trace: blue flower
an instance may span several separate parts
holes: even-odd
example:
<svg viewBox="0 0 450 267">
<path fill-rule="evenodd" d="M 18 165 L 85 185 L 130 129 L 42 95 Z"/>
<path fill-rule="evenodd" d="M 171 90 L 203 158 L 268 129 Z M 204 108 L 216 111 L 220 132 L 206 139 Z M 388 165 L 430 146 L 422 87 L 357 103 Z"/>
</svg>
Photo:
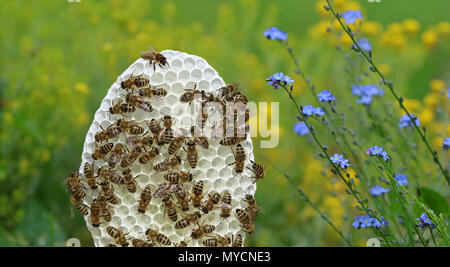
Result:
<svg viewBox="0 0 450 267">
<path fill-rule="evenodd" d="M 277 40 L 284 41 L 287 39 L 288 35 L 288 34 L 282 31 L 277 27 L 270 27 L 272 28 L 268 28 L 264 33 L 264 36 L 269 39 L 273 40 Z"/>
<path fill-rule="evenodd" d="M 334 164 L 338 164 L 342 169 L 346 169 L 345 168 L 350 166 L 352 165 L 348 163 L 349 161 L 348 159 L 344 159 L 343 155 L 338 154 L 334 154 L 330 159 Z"/>
<path fill-rule="evenodd" d="M 372 47 L 368 39 L 366 38 L 362 38 L 357 41 L 358 46 L 363 50 L 368 52 L 371 51 L 372 51 Z M 356 48 L 356 45 L 353 45 L 353 48 Z"/>
<path fill-rule="evenodd" d="M 450 137 L 446 137 L 443 142 L 443 146 L 442 147 L 444 151 L 448 151 L 448 149 L 450 146 Z"/>
<path fill-rule="evenodd" d="M 389 192 L 390 190 L 387 188 L 382 187 L 382 186 L 377 185 L 373 187 L 370 190 L 371 195 L 378 196 Z"/>
<path fill-rule="evenodd" d="M 294 127 L 293 131 L 297 134 L 301 136 L 304 136 L 308 134 L 309 132 L 308 126 L 307 128 L 305 121 L 304 123 L 303 121 L 295 124 Z"/>
<path fill-rule="evenodd" d="M 407 114 L 405 114 L 400 118 L 399 125 L 400 128 L 404 128 L 409 126 L 413 126 L 413 122 L 412 122 Z M 417 126 L 420 126 L 419 118 L 411 114 L 411 116 L 414 120 Z"/>
<path fill-rule="evenodd" d="M 351 24 L 355 23 L 357 19 L 363 19 L 363 17 L 361 11 L 357 10 L 348 10 L 342 14 L 342 18 L 344 18 L 344 19 L 347 24 Z"/>
<path fill-rule="evenodd" d="M 361 97 L 357 102 L 358 103 L 366 105 L 370 104 L 372 101 L 372 97 L 375 96 L 382 96 L 384 95 L 384 91 L 373 84 L 369 84 L 367 85 L 352 85 L 352 94 Z"/>
<path fill-rule="evenodd" d="M 429 218 L 426 213 L 422 213 L 420 217 L 415 220 L 421 221 L 419 223 L 420 227 L 425 228 L 425 227 L 430 226 L 431 228 L 435 228 L 434 224 L 433 224 Z"/>
<path fill-rule="evenodd" d="M 294 81 L 289 76 L 285 75 L 281 72 L 279 72 L 272 75 L 272 76 L 265 80 L 268 81 L 268 85 L 270 85 L 277 89 L 281 86 L 286 85 L 292 85 L 292 84 Z"/>
<path fill-rule="evenodd" d="M 387 161 L 389 160 L 389 156 L 388 156 L 386 151 L 385 150 L 384 152 L 382 147 L 374 146 L 370 148 L 369 148 L 366 153 L 370 156 L 379 156 L 383 157 L 384 160 Z"/>
<path fill-rule="evenodd" d="M 326 113 L 319 107 L 315 107 L 311 105 L 307 105 L 303 107 L 302 111 L 305 116 L 310 116 L 314 115 L 318 116 L 322 116 Z"/>
<path fill-rule="evenodd" d="M 400 185 L 405 186 L 405 187 L 409 185 L 407 178 L 407 176 L 408 175 L 404 174 L 397 173 L 394 177 L 394 178 Z"/>
<path fill-rule="evenodd" d="M 374 219 L 369 216 L 370 215 L 365 215 L 360 218 L 360 228 L 364 228 L 368 227 L 367 228 L 372 226 L 372 223 Z"/>
<path fill-rule="evenodd" d="M 336 99 L 331 93 L 331 91 L 325 90 L 322 91 L 322 92 L 317 95 L 319 101 L 322 102 L 328 102 L 335 101 Z"/>
<path fill-rule="evenodd" d="M 354 218 L 354 222 L 351 225 L 357 229 L 373 227 L 376 228 L 380 228 L 383 226 L 388 226 L 389 228 L 389 223 L 387 220 L 386 221 L 382 215 L 381 219 L 381 222 L 376 219 L 377 218 L 372 218 L 368 215 L 364 215 L 366 216 L 357 216 Z"/>
<path fill-rule="evenodd" d="M 448 91 L 446 97 L 449 98 L 450 98 L 450 88 L 448 88 Z"/>
</svg>

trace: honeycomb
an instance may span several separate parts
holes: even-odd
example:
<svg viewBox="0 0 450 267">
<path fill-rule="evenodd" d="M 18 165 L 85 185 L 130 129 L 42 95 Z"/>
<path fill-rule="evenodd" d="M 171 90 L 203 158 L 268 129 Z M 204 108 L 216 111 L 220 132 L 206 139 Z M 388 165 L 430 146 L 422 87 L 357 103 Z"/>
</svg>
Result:
<svg viewBox="0 0 450 267">
<path fill-rule="evenodd" d="M 175 222 L 170 220 L 161 199 L 153 196 L 144 214 L 138 212 L 138 204 L 142 190 L 149 184 L 153 192 L 162 184 L 167 182 L 164 178 L 165 172 L 156 173 L 151 164 L 143 165 L 136 161 L 130 167 L 139 189 L 134 193 L 130 193 L 124 186 L 111 183 L 120 202 L 116 205 L 109 204 L 113 218 L 108 222 L 102 219 L 99 227 L 93 227 L 90 216 L 85 216 L 86 225 L 92 234 L 95 246 L 107 246 L 116 242 L 107 232 L 107 227 L 112 226 L 121 230 L 125 234 L 130 246 L 132 237 L 147 241 L 146 229 L 156 230 L 168 237 L 173 245 L 185 241 L 188 246 L 203 246 L 202 242 L 206 237 L 199 239 L 191 239 L 191 232 L 199 225 L 210 224 L 215 226 L 215 234 L 231 238 L 239 234 L 245 239 L 246 234 L 234 213 L 236 209 L 245 209 L 248 205 L 243 199 L 246 194 L 255 195 L 256 185 L 250 162 L 254 160 L 252 141 L 249 134 L 241 144 L 245 151 L 246 156 L 244 172 L 237 174 L 234 170 L 234 151 L 236 146 L 224 146 L 219 144 L 220 138 L 213 135 L 215 129 L 211 126 L 208 150 L 197 146 L 199 157 L 197 168 L 191 169 L 186 159 L 186 152 L 183 147 L 179 153 L 182 163 L 175 168 L 180 171 L 188 171 L 193 174 L 193 180 L 183 184 L 189 197 L 195 182 L 202 180 L 205 184 L 203 192 L 205 193 L 204 202 L 208 197 L 208 193 L 230 191 L 233 200 L 231 216 L 225 219 L 220 217 L 221 210 L 220 205 L 210 212 L 202 215 L 198 222 L 183 229 L 174 229 Z M 178 51 L 166 50 L 161 52 L 166 58 L 169 66 L 164 67 L 156 66 L 155 70 L 148 60 L 140 58 L 124 71 L 112 85 L 103 99 L 86 136 L 79 173 L 83 175 L 83 167 L 86 162 L 93 164 L 95 176 L 101 167 L 109 168 L 106 160 L 93 160 L 92 154 L 96 148 L 95 134 L 109 127 L 119 119 L 134 120 L 148 132 L 149 128 L 145 121 L 158 120 L 167 115 L 173 117 L 173 129 L 188 129 L 190 123 L 198 121 L 198 117 L 193 112 L 196 100 L 192 104 L 180 102 L 180 98 L 186 89 L 198 89 L 216 95 L 221 87 L 227 85 L 215 70 L 203 58 Z M 167 91 L 167 95 L 159 98 L 151 98 L 152 113 L 138 108 L 135 112 L 123 114 L 110 114 L 110 107 L 126 97 L 127 91 L 121 88 L 121 82 L 133 76 L 146 77 L 152 86 L 160 86 Z M 82 201 L 88 208 L 99 195 L 102 189 L 91 190 L 83 180 L 86 195 Z M 160 152 L 153 161 L 153 166 L 169 157 L 167 144 L 159 148 Z M 126 135 L 122 133 L 104 143 L 126 144 Z M 189 213 L 199 211 L 190 203 Z M 215 119 L 210 116 L 207 121 L 213 126 Z M 178 210 L 178 220 L 182 218 L 183 213 Z M 118 164 L 118 174 L 122 171 L 120 164 Z M 174 203 L 178 204 L 174 196 Z"/>
</svg>

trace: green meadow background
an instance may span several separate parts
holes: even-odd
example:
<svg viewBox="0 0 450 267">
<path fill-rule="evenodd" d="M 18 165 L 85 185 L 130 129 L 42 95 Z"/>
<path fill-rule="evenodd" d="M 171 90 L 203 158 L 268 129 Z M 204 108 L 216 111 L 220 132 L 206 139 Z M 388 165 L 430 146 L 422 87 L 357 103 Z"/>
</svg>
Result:
<svg viewBox="0 0 450 267">
<path fill-rule="evenodd" d="M 330 21 L 317 10 L 317 1 L 266 0 L 120 1 L 95 1 L 83 0 L 79 3 L 64 1 L 14 1 L 0 0 L 0 246 L 63 246 L 70 237 L 80 238 L 82 246 L 92 246 L 93 242 L 82 217 L 70 204 L 64 181 L 68 174 L 79 166 L 83 142 L 94 113 L 109 87 L 116 79 L 150 44 L 160 50 L 169 49 L 180 50 L 203 57 L 218 71 L 227 82 L 238 81 L 251 101 L 286 101 L 285 97 L 266 85 L 264 79 L 281 70 L 296 80 L 296 97 L 305 105 L 312 99 L 299 76 L 295 75 L 288 55 L 277 42 L 265 39 L 262 32 L 270 26 L 278 26 L 289 34 L 289 39 L 304 71 L 311 77 L 318 90 L 331 89 L 344 104 L 353 104 L 356 100 L 351 95 L 348 79 L 344 78 L 345 56 L 336 50 L 329 38 L 323 38 L 314 26 L 323 21 Z M 287 105 L 280 105 L 280 143 L 273 149 L 256 149 L 256 158 L 266 165 L 266 178 L 258 184 L 256 198 L 263 210 L 255 222 L 256 230 L 247 240 L 248 246 L 343 246 L 338 236 L 307 206 L 298 197 L 295 190 L 274 167 L 290 174 L 296 182 L 357 244 L 364 245 L 369 235 L 351 228 L 354 211 L 340 185 L 336 184 L 314 156 L 313 148 L 307 139 L 296 135 L 291 131 L 295 121 L 294 109 Z M 448 21 L 450 6 L 447 0 L 382 0 L 378 3 L 351 1 L 362 7 L 365 18 L 379 25 L 369 37 L 374 46 L 375 61 L 381 63 L 388 77 L 396 82 L 396 88 L 418 112 L 427 107 L 423 103 L 434 87 L 450 84 L 450 56 L 449 41 L 443 21 Z M 405 19 L 413 19 L 418 22 L 419 28 L 411 31 L 403 30 L 390 36 L 388 32 L 402 26 Z M 427 118 L 423 121 L 433 128 L 434 118 Z M 393 45 L 382 38 L 397 40 Z M 335 1 L 345 5 L 349 1 Z"/>
</svg>

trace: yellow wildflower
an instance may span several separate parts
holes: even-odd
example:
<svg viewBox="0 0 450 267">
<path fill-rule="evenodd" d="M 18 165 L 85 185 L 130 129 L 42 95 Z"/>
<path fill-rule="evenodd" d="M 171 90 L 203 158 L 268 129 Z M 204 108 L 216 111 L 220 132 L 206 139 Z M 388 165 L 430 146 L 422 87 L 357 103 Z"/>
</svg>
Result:
<svg viewBox="0 0 450 267">
<path fill-rule="evenodd" d="M 427 124 L 433 121 L 434 119 L 434 115 L 433 111 L 429 109 L 426 109 L 421 112 L 418 116 L 421 122 L 424 122 L 422 123 Z"/>
<path fill-rule="evenodd" d="M 428 107 L 432 108 L 436 107 L 436 106 L 438 102 L 438 96 L 435 94 L 427 94 L 429 95 L 425 96 L 424 101 L 425 105 Z"/>
<path fill-rule="evenodd" d="M 435 31 L 430 29 L 424 32 L 421 37 L 422 43 L 429 49 L 433 49 L 437 46 L 438 42 L 438 38 L 436 33 Z"/>
<path fill-rule="evenodd" d="M 112 49 L 113 48 L 111 43 L 107 42 L 102 45 L 102 50 L 106 52 L 110 52 Z"/>
<path fill-rule="evenodd" d="M 364 35 L 376 35 L 380 33 L 382 29 L 382 25 L 378 22 L 371 22 L 367 21 L 361 24 L 361 30 Z"/>
<path fill-rule="evenodd" d="M 444 21 L 442 22 L 440 22 L 437 26 L 437 30 L 439 34 L 440 35 L 444 37 L 448 37 L 450 34 L 450 22 Z"/>
<path fill-rule="evenodd" d="M 439 79 L 432 79 L 434 80 L 430 81 L 430 88 L 435 92 L 439 92 L 445 89 L 446 86 L 444 81 Z"/>
<path fill-rule="evenodd" d="M 413 19 L 407 19 L 402 22 L 404 32 L 408 34 L 409 35 L 416 35 L 420 28 L 420 24 L 417 20 Z"/>
<path fill-rule="evenodd" d="M 421 102 L 416 99 L 404 99 L 403 105 L 404 103 L 404 105 L 409 111 L 414 113 L 418 111 L 421 106 Z"/>
<path fill-rule="evenodd" d="M 81 94 L 85 94 L 89 92 L 89 88 L 88 87 L 85 83 L 79 82 L 77 83 L 75 83 L 74 88 L 77 91 L 83 93 Z"/>
</svg>

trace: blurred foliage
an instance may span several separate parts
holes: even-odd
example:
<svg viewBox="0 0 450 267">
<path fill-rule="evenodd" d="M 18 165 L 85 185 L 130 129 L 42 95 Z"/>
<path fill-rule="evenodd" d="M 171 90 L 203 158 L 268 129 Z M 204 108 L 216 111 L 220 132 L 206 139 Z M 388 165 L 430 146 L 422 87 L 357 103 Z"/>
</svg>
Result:
<svg viewBox="0 0 450 267">
<path fill-rule="evenodd" d="M 83 1 L 76 3 L 61 1 L 0 1 L 0 65 L 0 158 L 0 246 L 24 245 L 61 246 L 68 238 L 77 237 L 83 246 L 94 245 L 81 215 L 71 207 L 63 179 L 79 165 L 83 142 L 92 117 L 106 91 L 116 78 L 150 44 L 160 50 L 171 49 L 183 51 L 203 57 L 229 82 L 238 81 L 252 101 L 281 101 L 281 96 L 266 85 L 264 79 L 277 71 L 289 73 L 296 83 L 295 95 L 305 103 L 312 100 L 298 75 L 294 75 L 289 55 L 275 42 L 268 42 L 262 34 L 267 27 L 276 25 L 286 30 L 304 71 L 310 75 L 317 88 L 333 89 L 339 99 L 348 99 L 348 105 L 355 102 L 348 84 L 354 77 L 344 76 L 347 64 L 349 40 L 330 31 L 337 26 L 325 16 L 322 7 L 323 1 L 268 1 L 246 0 L 219 2 L 215 1 L 143 1 Z M 267 177 L 259 183 L 256 197 L 263 210 L 257 220 L 255 233 L 247 240 L 247 245 L 266 246 L 342 245 L 340 240 L 310 207 L 300 200 L 282 175 L 274 170 L 273 166 L 291 174 L 302 188 L 346 233 L 351 232 L 356 244 L 364 245 L 367 236 L 351 228 L 354 203 L 345 196 L 343 184 L 336 181 L 315 157 L 309 139 L 297 137 L 291 130 L 295 122 L 294 109 L 287 105 L 280 105 L 280 143 L 275 149 L 256 149 L 256 157 L 267 166 Z M 430 3 L 416 0 L 411 4 L 380 3 L 376 8 L 363 1 L 366 19 L 359 30 L 369 38 L 374 47 L 376 59 L 382 72 L 395 82 L 398 92 L 407 97 L 406 104 L 427 127 L 435 149 L 439 149 L 445 136 L 449 135 L 447 115 L 440 107 L 449 106 L 441 92 L 450 85 L 449 47 L 450 25 L 440 5 L 448 4 L 443 0 Z M 336 5 L 342 10 L 362 8 L 360 3 L 352 1 L 335 0 Z M 424 184 L 440 192 L 437 184 L 432 182 Z M 431 8 L 439 12 L 427 15 L 423 10 Z M 399 14 L 396 6 L 404 6 Z M 344 48 L 336 51 L 336 44 Z M 415 16 L 411 20 L 402 16 Z"/>
</svg>

